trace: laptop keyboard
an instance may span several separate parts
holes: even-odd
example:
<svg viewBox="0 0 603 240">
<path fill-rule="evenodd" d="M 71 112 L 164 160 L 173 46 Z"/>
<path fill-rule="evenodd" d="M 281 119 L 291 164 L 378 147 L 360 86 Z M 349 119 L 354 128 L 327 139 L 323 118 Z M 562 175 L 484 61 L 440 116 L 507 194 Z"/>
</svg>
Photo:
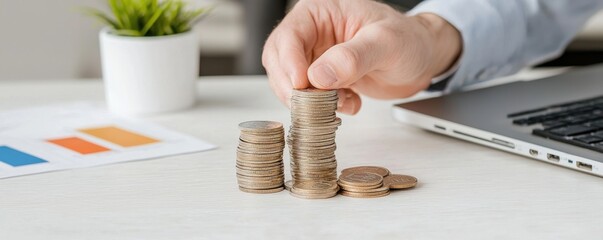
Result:
<svg viewBox="0 0 603 240">
<path fill-rule="evenodd" d="M 532 133 L 538 136 L 570 144 L 603 153 L 603 96 L 574 102 L 555 105 L 552 106 L 509 114 L 508 117 L 513 119 L 513 124 L 523 126 L 532 127 Z"/>
</svg>

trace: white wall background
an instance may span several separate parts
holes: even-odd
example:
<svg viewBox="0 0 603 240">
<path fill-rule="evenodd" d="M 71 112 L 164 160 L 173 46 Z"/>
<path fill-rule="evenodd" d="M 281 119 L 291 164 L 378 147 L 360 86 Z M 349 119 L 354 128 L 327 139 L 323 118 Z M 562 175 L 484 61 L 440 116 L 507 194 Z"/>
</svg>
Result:
<svg viewBox="0 0 603 240">
<path fill-rule="evenodd" d="M 98 32 L 101 26 L 93 19 L 78 12 L 78 7 L 85 6 L 97 7 L 106 9 L 106 0 L 0 0 L 0 80 L 87 78 L 100 78 L 100 60 L 98 44 Z M 202 28 L 203 35 L 201 40 L 202 52 L 207 55 L 218 54 L 234 54 L 242 45 L 243 31 L 241 21 L 242 10 L 237 2 L 222 0 L 189 0 L 196 6 L 204 6 L 212 3 L 216 8 L 198 27 Z"/>
</svg>

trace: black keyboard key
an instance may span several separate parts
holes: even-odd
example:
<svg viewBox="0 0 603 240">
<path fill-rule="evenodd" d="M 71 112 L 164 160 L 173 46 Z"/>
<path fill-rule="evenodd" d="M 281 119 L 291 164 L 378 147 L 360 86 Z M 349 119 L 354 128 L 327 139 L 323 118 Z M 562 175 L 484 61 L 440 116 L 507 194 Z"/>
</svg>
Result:
<svg viewBox="0 0 603 240">
<path fill-rule="evenodd" d="M 593 117 L 589 115 L 579 115 L 577 116 L 570 116 L 563 119 L 563 120 L 569 122 L 567 123 L 578 124 L 583 123 L 588 121 Z"/>
<path fill-rule="evenodd" d="M 590 122 L 589 125 L 594 126 L 601 128 L 603 128 L 603 120 L 595 120 L 597 121 Z"/>
<path fill-rule="evenodd" d="M 584 135 L 586 136 L 581 136 L 574 138 L 574 140 L 587 144 L 591 144 L 601 142 L 603 141 L 603 138 L 597 136 L 589 135 Z"/>
<path fill-rule="evenodd" d="M 513 122 L 513 124 L 518 125 L 528 125 L 528 123 L 527 119 L 523 118 L 521 119 L 515 119 Z"/>
<path fill-rule="evenodd" d="M 603 138 L 603 131 L 598 131 L 600 132 L 596 132 L 591 135 L 596 136 L 602 138 Z"/>
<path fill-rule="evenodd" d="M 564 137 L 552 134 L 549 132 L 545 131 L 541 129 L 535 129 L 531 132 L 535 135 L 557 141 L 573 145 L 579 147 L 603 153 L 603 142 L 601 142 L 593 144 L 588 144 L 578 141 L 574 140 Z"/>
<path fill-rule="evenodd" d="M 556 128 L 564 126 L 568 124 L 566 121 L 552 120 L 551 121 L 547 121 L 542 123 L 543 126 L 548 129 L 552 128 Z"/>
<path fill-rule="evenodd" d="M 560 136 L 572 136 L 579 135 L 587 133 L 592 132 L 598 129 L 598 127 L 591 126 L 577 125 L 568 125 L 570 126 L 566 126 L 552 129 L 549 130 L 552 134 Z"/>
<path fill-rule="evenodd" d="M 507 116 L 513 118 L 521 116 L 526 116 L 520 119 L 514 119 L 513 124 L 526 126 L 537 125 L 532 131 L 534 135 L 588 149 L 603 153 L 603 96 L 593 98 L 553 105 L 543 108 L 525 111 Z"/>
</svg>

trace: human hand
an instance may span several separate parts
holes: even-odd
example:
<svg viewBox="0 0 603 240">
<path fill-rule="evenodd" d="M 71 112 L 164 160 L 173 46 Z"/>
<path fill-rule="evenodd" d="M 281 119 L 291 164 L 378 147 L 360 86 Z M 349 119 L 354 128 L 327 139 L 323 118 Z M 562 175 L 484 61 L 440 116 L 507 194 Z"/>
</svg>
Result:
<svg viewBox="0 0 603 240">
<path fill-rule="evenodd" d="M 301 0 L 296 5 L 271 34 L 264 47 L 262 62 L 267 72 L 272 89 L 283 103 L 288 106 L 293 89 L 303 89 L 311 86 L 322 89 L 339 89 L 338 111 L 347 114 L 356 114 L 359 110 L 362 103 L 358 93 L 374 98 L 387 99 L 408 97 L 428 87 L 432 78 L 446 71 L 458 57 L 462 49 L 460 33 L 451 25 L 439 16 L 432 14 L 420 14 L 416 16 L 407 16 L 382 3 L 371 1 L 347 0 Z"/>
</svg>

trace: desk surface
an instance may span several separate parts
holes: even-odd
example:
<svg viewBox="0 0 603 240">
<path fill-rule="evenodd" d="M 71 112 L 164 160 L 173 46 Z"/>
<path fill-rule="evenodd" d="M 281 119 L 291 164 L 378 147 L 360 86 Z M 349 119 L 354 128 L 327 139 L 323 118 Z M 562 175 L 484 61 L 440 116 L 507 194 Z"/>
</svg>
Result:
<svg viewBox="0 0 603 240">
<path fill-rule="evenodd" d="M 244 77 L 204 78 L 198 83 L 199 103 L 195 108 L 188 111 L 155 116 L 146 119 L 174 130 L 197 136 L 219 146 L 218 150 L 151 160 L 56 172 L 0 180 L 0 235 L 2 239 L 293 239 L 509 239 L 513 236 L 529 239 L 594 239 L 603 221 L 603 179 L 421 130 L 394 122 L 390 113 L 392 102 L 366 99 L 360 113 L 354 117 L 342 116 L 343 123 L 337 134 L 339 169 L 360 165 L 376 165 L 388 167 L 392 172 L 414 175 L 421 181 L 415 190 L 394 192 L 388 197 L 374 199 L 357 199 L 340 196 L 324 200 L 306 200 L 292 197 L 286 191 L 268 195 L 257 195 L 240 192 L 237 188 L 234 163 L 238 134 L 237 123 L 248 120 L 270 119 L 289 124 L 289 111 L 279 103 L 271 92 L 264 77 Z M 73 81 L 6 82 L 0 85 L 0 109 L 61 102 L 104 99 L 101 81 Z"/>
</svg>

